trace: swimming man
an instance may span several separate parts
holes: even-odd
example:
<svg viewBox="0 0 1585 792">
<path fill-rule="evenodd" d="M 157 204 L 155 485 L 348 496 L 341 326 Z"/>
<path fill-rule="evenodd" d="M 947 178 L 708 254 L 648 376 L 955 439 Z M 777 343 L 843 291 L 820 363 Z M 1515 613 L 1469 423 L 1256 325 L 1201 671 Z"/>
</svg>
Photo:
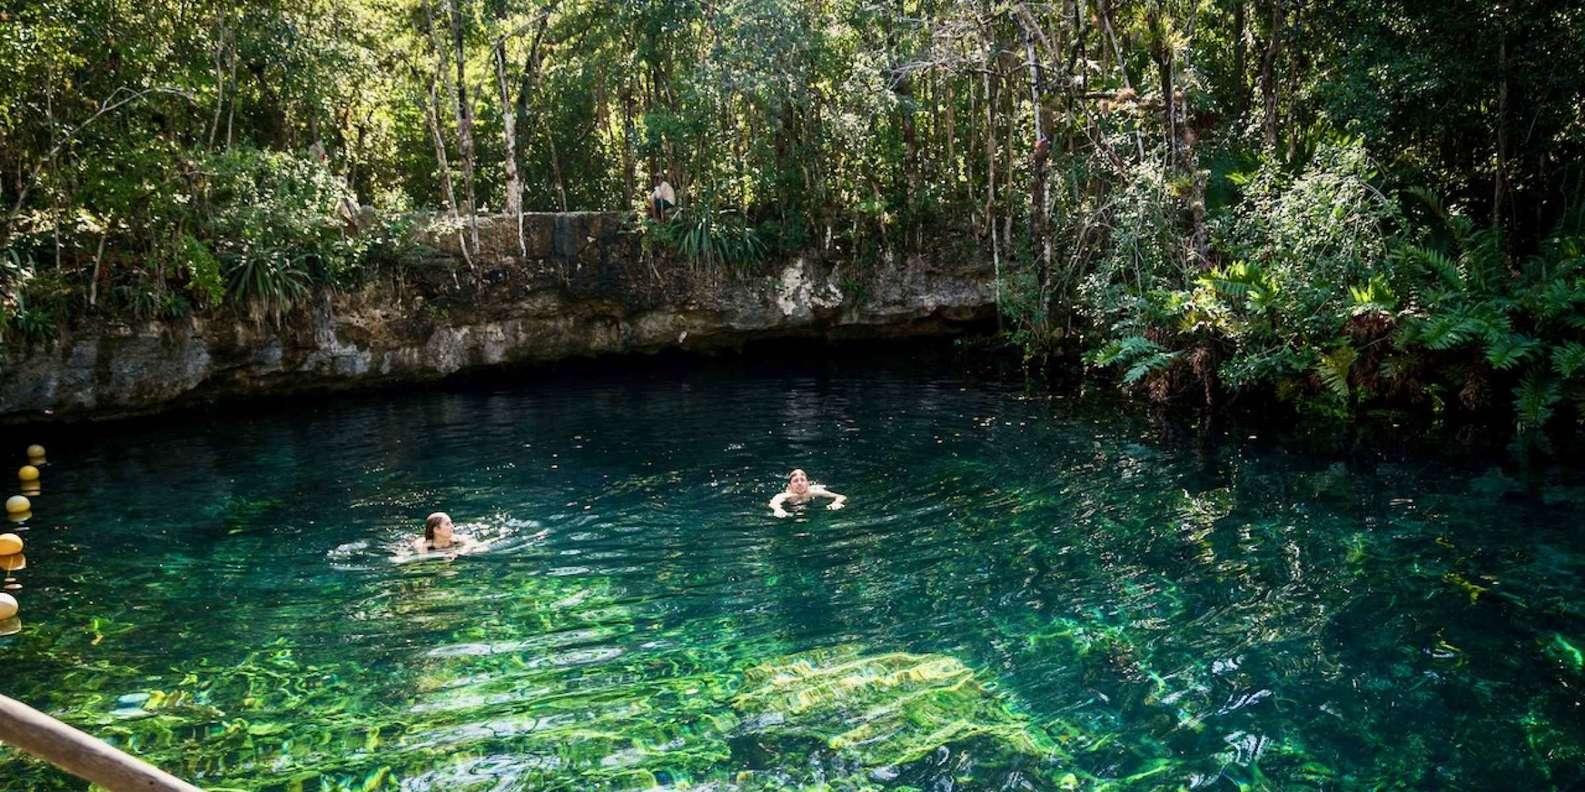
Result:
<svg viewBox="0 0 1585 792">
<path fill-rule="evenodd" d="M 832 498 L 832 502 L 827 505 L 828 510 L 837 510 L 843 508 L 847 497 L 834 492 L 817 483 L 811 484 L 804 470 L 796 469 L 789 474 L 786 489 L 772 498 L 769 503 L 774 515 L 783 518 L 790 514 L 781 507 L 785 503 L 800 504 L 809 502 L 816 497 Z"/>
</svg>

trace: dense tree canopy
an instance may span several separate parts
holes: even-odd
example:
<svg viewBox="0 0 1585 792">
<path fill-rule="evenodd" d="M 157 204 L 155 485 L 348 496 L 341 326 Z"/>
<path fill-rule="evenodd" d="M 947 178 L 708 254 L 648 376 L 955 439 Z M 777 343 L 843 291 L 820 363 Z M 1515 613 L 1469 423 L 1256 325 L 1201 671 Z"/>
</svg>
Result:
<svg viewBox="0 0 1585 792">
<path fill-rule="evenodd" d="M 1468 292 L 1475 253 L 1506 283 L 1477 286 L 1505 302 L 1431 352 L 1471 346 L 1497 373 L 1579 341 L 1572 291 L 1539 320 L 1511 289 L 1578 286 L 1575 217 L 1585 175 L 1585 6 L 1575 2 L 1371 0 L 1099 0 L 1017 3 L 982 0 L 263 0 L 242 5 L 201 0 L 15 0 L 0 7 L 0 327 L 9 339 L 48 338 L 58 324 L 102 313 L 174 317 L 232 306 L 277 314 L 310 289 L 348 285 L 397 259 L 398 239 L 411 222 L 449 224 L 467 243 L 479 212 L 639 208 L 657 173 L 677 187 L 682 210 L 669 225 L 638 225 L 687 254 L 737 264 L 799 249 L 868 262 L 967 240 L 1002 271 L 1015 335 L 1034 355 L 1087 350 L 1160 394 L 1251 383 L 1288 389 L 1303 380 L 1345 402 L 1378 392 L 1385 359 L 1370 339 L 1437 318 L 1418 294 L 1438 256 Z M 1539 345 L 1512 362 L 1492 349 L 1512 335 Z M 1575 369 L 1563 367 L 1539 387 L 1561 400 Z"/>
</svg>

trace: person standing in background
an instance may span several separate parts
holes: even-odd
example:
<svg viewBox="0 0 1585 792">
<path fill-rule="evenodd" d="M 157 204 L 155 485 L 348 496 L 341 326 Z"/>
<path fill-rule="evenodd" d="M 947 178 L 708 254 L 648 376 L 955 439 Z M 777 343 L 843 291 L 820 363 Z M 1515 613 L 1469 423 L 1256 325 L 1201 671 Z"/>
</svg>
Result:
<svg viewBox="0 0 1585 792">
<path fill-rule="evenodd" d="M 651 210 L 651 216 L 658 222 L 663 222 L 667 219 L 666 215 L 676 204 L 676 195 L 672 186 L 658 172 L 653 175 L 655 186 L 650 196 Z"/>
</svg>

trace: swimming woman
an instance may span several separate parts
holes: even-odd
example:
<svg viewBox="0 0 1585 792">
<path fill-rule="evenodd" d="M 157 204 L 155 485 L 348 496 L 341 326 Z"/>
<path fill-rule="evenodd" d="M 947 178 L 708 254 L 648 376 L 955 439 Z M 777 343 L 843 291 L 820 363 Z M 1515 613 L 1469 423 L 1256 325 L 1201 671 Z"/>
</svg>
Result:
<svg viewBox="0 0 1585 792">
<path fill-rule="evenodd" d="M 833 499 L 826 508 L 830 510 L 840 510 L 845 504 L 846 496 L 834 492 L 817 483 L 811 483 L 804 470 L 796 469 L 789 474 L 786 489 L 772 498 L 769 503 L 774 515 L 780 518 L 786 517 L 790 514 L 781 507 L 785 503 L 800 504 L 809 502 L 816 497 L 824 497 Z"/>
<path fill-rule="evenodd" d="M 414 538 L 413 545 L 416 552 L 421 553 L 442 552 L 452 556 L 481 547 L 480 543 L 468 536 L 455 534 L 452 521 L 448 514 L 441 512 L 436 512 L 427 517 L 425 524 L 423 537 Z"/>
</svg>

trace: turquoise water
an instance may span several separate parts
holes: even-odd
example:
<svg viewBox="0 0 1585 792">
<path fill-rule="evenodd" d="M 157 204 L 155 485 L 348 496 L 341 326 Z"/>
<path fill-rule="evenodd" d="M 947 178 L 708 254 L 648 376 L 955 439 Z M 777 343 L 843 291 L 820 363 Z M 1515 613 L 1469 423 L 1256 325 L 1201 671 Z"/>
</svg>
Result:
<svg viewBox="0 0 1585 792">
<path fill-rule="evenodd" d="M 1208 429 L 1144 417 L 1106 401 L 1026 395 L 1019 385 L 964 379 L 932 368 L 847 363 L 828 366 L 642 368 L 620 374 L 537 375 L 531 383 L 221 409 L 54 434 L 21 579 L 23 631 L 0 642 L 4 690 L 205 786 L 255 790 L 828 789 L 1546 789 L 1584 784 L 1585 476 L 1579 467 L 1517 462 L 1501 450 L 1444 454 L 1377 446 L 1319 447 L 1248 427 Z M 477 557 L 398 563 L 391 556 L 437 508 L 493 547 Z M 850 497 L 849 508 L 773 519 L 764 505 L 794 465 Z M 68 778 L 0 748 L 0 789 L 82 789 Z"/>
</svg>

